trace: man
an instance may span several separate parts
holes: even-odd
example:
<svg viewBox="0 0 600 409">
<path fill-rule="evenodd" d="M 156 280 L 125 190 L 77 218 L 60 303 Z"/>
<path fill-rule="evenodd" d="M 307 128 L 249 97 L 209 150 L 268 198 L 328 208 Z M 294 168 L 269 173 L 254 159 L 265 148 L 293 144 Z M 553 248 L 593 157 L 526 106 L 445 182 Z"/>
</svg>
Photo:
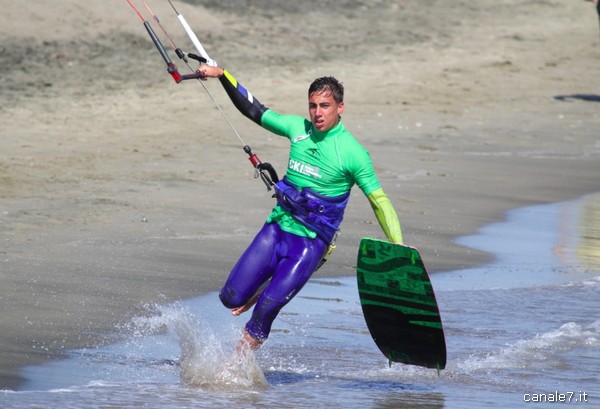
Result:
<svg viewBox="0 0 600 409">
<path fill-rule="evenodd" d="M 341 115 L 344 111 L 343 86 L 333 77 L 318 78 L 312 83 L 308 92 L 308 108 L 310 120 L 297 116 L 279 114 L 261 104 L 224 69 L 203 64 L 198 70 L 205 78 L 217 77 L 240 112 L 267 130 L 289 139 L 291 145 L 286 176 L 275 185 L 277 204 L 261 229 L 234 267 L 220 293 L 221 302 L 237 316 L 255 306 L 250 319 L 244 328 L 241 348 L 257 350 L 269 335 L 272 323 L 281 309 L 298 293 L 333 247 L 353 185 L 357 184 L 367 197 L 386 236 L 393 243 L 402 244 L 401 228 L 394 208 L 378 182 L 368 153 L 345 128 L 341 121 Z"/>
</svg>

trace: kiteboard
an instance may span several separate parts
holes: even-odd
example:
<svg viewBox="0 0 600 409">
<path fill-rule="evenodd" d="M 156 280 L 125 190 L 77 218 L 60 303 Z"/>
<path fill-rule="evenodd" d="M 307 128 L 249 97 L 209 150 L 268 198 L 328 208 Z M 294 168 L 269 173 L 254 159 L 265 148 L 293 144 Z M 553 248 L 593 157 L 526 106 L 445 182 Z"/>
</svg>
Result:
<svg viewBox="0 0 600 409">
<path fill-rule="evenodd" d="M 446 364 L 446 344 L 439 310 L 430 279 L 418 250 L 413 247 L 398 245 L 376 239 L 362 238 L 358 252 L 357 271 L 358 291 L 365 321 L 372 337 L 381 352 L 388 358 L 389 364 L 396 362 L 430 368 L 444 369 Z"/>
</svg>

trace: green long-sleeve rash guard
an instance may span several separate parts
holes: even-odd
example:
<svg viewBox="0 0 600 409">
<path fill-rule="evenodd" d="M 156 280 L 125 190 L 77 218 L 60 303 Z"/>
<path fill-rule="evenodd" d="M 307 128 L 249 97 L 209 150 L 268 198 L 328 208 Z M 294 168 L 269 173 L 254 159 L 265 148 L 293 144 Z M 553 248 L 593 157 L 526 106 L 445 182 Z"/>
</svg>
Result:
<svg viewBox="0 0 600 409">
<path fill-rule="evenodd" d="M 228 72 L 224 69 L 224 73 L 220 80 L 228 95 L 240 112 L 267 130 L 290 140 L 291 145 L 286 174 L 287 179 L 300 189 L 309 188 L 320 194 L 333 197 L 348 193 L 355 183 L 368 198 L 381 227 L 389 240 L 395 243 L 402 243 L 401 228 L 395 211 L 388 198 L 382 190 L 377 178 L 368 152 L 340 122 L 333 128 L 326 132 L 321 132 L 315 129 L 310 121 L 302 117 L 293 115 L 281 115 L 265 107 Z M 316 237 L 315 233 L 301 225 L 277 206 L 267 220 L 278 222 L 284 230 L 308 237 Z"/>
</svg>

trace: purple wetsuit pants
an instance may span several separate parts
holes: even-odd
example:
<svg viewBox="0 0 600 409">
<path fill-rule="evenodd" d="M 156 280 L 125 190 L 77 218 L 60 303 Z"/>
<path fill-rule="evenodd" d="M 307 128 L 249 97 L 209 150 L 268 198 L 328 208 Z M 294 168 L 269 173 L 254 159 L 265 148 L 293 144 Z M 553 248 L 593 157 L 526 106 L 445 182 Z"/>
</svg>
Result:
<svg viewBox="0 0 600 409">
<path fill-rule="evenodd" d="M 222 302 L 227 308 L 236 308 L 246 304 L 265 282 L 270 281 L 260 296 L 245 329 L 255 338 L 262 341 L 266 340 L 269 335 L 272 323 L 281 309 L 299 292 L 309 279 L 323 257 L 328 246 L 326 242 L 319 238 L 313 239 L 299 236 L 283 231 L 277 223 L 266 223 L 258 233 L 252 242 L 235 265 L 219 295 Z"/>
</svg>

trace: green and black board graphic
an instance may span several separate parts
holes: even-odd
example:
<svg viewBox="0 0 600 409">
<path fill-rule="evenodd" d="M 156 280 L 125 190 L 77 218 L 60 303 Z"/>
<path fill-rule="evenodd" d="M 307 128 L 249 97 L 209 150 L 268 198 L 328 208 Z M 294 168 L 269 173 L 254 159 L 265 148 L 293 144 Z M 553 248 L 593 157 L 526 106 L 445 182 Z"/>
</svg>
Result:
<svg viewBox="0 0 600 409">
<path fill-rule="evenodd" d="M 359 295 L 365 320 L 374 341 L 390 362 L 398 362 L 431 368 L 444 369 L 446 364 L 446 346 L 441 319 L 431 282 L 418 250 L 412 247 L 393 244 L 385 241 L 367 238 L 362 238 L 358 252 L 357 273 Z"/>
</svg>

